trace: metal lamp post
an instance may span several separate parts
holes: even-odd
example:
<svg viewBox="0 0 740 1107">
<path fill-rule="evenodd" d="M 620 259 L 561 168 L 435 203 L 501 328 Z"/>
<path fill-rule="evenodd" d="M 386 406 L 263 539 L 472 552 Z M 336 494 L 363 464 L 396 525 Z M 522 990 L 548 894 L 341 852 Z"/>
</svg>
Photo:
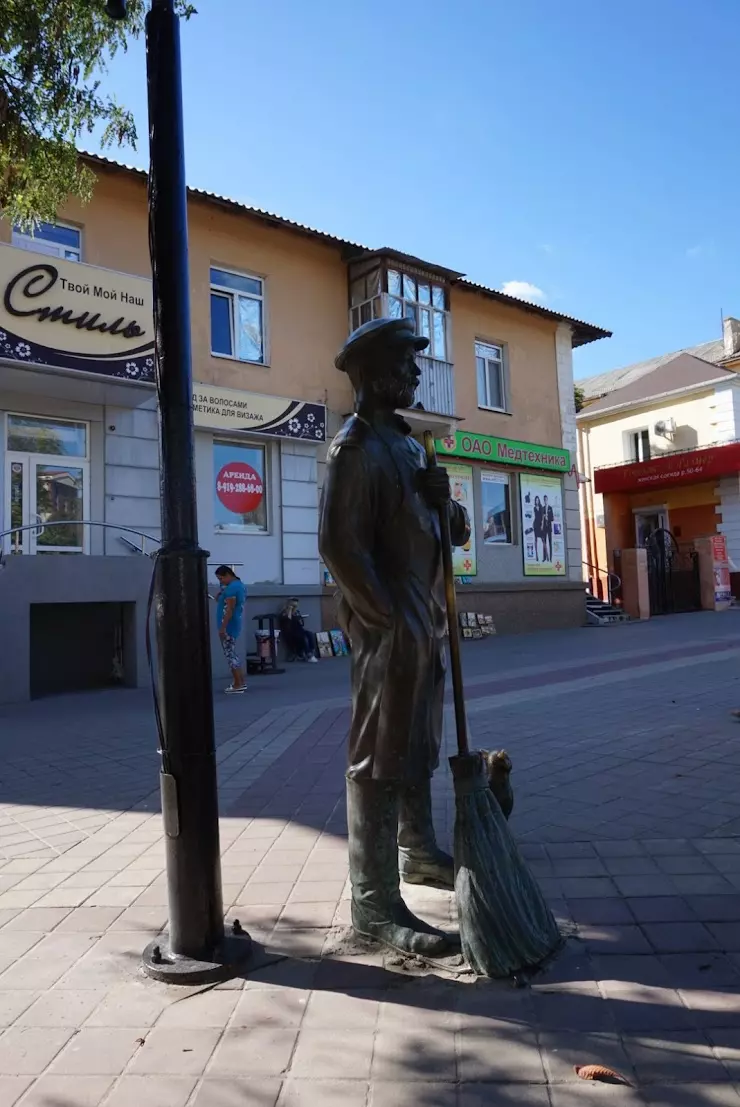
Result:
<svg viewBox="0 0 740 1107">
<path fill-rule="evenodd" d="M 145 20 L 150 148 L 149 227 L 153 285 L 156 364 L 161 432 L 162 547 L 156 562 L 155 616 L 158 664 L 157 714 L 162 758 L 160 780 L 166 850 L 169 920 L 168 933 L 153 941 L 143 953 L 143 968 L 149 976 L 171 983 L 206 983 L 232 974 L 250 957 L 251 941 L 236 923 L 230 935 L 224 933 L 207 586 L 207 554 L 198 545 L 194 453 L 187 218 L 179 24 L 172 0 L 154 0 Z M 126 0 L 107 0 L 105 11 L 114 19 L 126 17 Z"/>
</svg>

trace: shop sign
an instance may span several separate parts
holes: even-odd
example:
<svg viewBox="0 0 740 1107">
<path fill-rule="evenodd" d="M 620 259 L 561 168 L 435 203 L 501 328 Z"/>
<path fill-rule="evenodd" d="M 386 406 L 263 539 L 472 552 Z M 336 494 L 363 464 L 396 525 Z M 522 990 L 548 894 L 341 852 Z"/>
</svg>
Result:
<svg viewBox="0 0 740 1107">
<path fill-rule="evenodd" d="M 473 471 L 471 466 L 455 464 L 445 464 L 450 481 L 452 499 L 466 509 L 470 522 L 471 531 L 469 541 L 462 547 L 453 547 L 453 570 L 456 577 L 477 575 L 476 554 L 475 518 L 473 502 Z"/>
<path fill-rule="evenodd" d="M 458 430 L 453 434 L 437 440 L 437 453 L 523 467 L 567 472 L 571 469 L 570 452 L 564 449 L 472 433 Z"/>
<path fill-rule="evenodd" d="M 194 422 L 196 427 L 224 431 L 247 431 L 272 436 L 302 440 L 315 443 L 326 441 L 326 409 L 324 405 L 279 397 L 256 394 L 195 382 L 193 386 L 193 402 Z"/>
<path fill-rule="evenodd" d="M 141 277 L 116 272 L 58 258 L 51 258 L 6 245 L 0 245 L 0 357 L 20 363 L 86 372 L 116 378 L 154 383 L 154 338 L 151 281 Z"/>
<path fill-rule="evenodd" d="M 643 462 L 638 462 L 594 470 L 594 490 L 596 494 L 623 491 L 637 491 L 646 488 L 697 483 L 740 471 L 740 442 L 726 445 L 693 450 L 682 453 L 670 454 Z"/>
<path fill-rule="evenodd" d="M 227 510 L 236 514 L 246 515 L 256 510 L 262 501 L 264 491 L 262 479 L 250 465 L 242 462 L 233 462 L 223 466 L 217 475 L 216 484 L 217 497 Z"/>
<path fill-rule="evenodd" d="M 562 499 L 562 483 L 558 478 L 521 474 L 519 478 L 524 568 L 524 575 L 535 577 L 560 577 L 566 575 L 565 526 Z"/>
</svg>

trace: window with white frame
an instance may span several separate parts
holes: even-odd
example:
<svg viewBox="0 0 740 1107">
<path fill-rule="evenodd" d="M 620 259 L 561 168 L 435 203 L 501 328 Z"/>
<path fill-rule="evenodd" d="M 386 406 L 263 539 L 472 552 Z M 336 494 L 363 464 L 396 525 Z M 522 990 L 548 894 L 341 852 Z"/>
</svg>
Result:
<svg viewBox="0 0 740 1107">
<path fill-rule="evenodd" d="M 433 359 L 449 362 L 451 358 L 446 290 L 442 285 L 424 277 L 397 269 L 378 267 L 352 277 L 350 284 L 350 325 L 352 330 L 371 320 L 382 316 L 392 318 L 409 318 L 413 323 L 416 333 L 429 339 L 429 345 L 422 355 Z"/>
<path fill-rule="evenodd" d="M 79 228 L 66 224 L 40 222 L 31 230 L 26 231 L 14 226 L 12 232 L 12 244 L 17 247 L 73 261 L 81 261 L 81 232 Z"/>
<path fill-rule="evenodd" d="M 86 553 L 88 536 L 83 521 L 89 517 L 89 427 L 87 423 L 22 414 L 7 413 L 6 420 L 5 464 L 5 497 L 6 515 L 15 531 L 9 538 L 12 553 L 42 554 L 57 553 L 67 554 Z"/>
<path fill-rule="evenodd" d="M 265 321 L 264 317 L 265 297 L 265 285 L 262 278 L 219 269 L 211 267 L 210 272 L 211 348 L 212 354 L 260 364 L 266 364 Z"/>
<path fill-rule="evenodd" d="M 478 398 L 478 407 L 504 412 L 508 411 L 508 398 L 507 393 L 504 349 L 502 346 L 480 342 L 476 342 L 475 346 Z"/>
<path fill-rule="evenodd" d="M 641 429 L 627 434 L 627 452 L 628 460 L 635 462 L 641 462 L 650 460 L 651 454 L 649 429 Z"/>
<path fill-rule="evenodd" d="M 441 286 L 390 268 L 387 272 L 388 292 L 388 315 L 392 318 L 409 318 L 414 322 L 417 333 L 429 339 L 430 344 L 424 354 L 439 360 L 448 361 L 447 318 L 445 289 Z"/>
</svg>

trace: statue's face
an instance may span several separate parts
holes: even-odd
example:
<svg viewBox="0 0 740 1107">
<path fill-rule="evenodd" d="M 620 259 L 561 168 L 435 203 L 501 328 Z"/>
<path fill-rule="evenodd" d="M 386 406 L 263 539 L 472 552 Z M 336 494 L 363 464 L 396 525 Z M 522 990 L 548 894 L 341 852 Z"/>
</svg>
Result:
<svg viewBox="0 0 740 1107">
<path fill-rule="evenodd" d="M 373 364 L 366 366 L 366 378 L 378 401 L 388 407 L 405 409 L 412 406 L 420 378 L 420 372 L 415 359 L 415 351 L 411 345 L 388 346 L 377 354 Z"/>
</svg>

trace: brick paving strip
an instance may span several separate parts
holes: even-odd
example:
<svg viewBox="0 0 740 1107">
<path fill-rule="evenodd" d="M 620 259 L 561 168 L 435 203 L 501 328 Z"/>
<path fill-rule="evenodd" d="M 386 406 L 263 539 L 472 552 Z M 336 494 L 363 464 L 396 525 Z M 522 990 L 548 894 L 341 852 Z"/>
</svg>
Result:
<svg viewBox="0 0 740 1107">
<path fill-rule="evenodd" d="M 138 975 L 139 952 L 167 920 L 158 796 L 148 788 L 156 770 L 149 722 L 78 714 L 80 700 L 37 718 L 14 713 L 14 742 L 3 726 L 0 827 L 0 1012 L 0 1105 L 28 1107 L 461 1107 L 519 1104 L 564 1107 L 595 1103 L 682 1105 L 740 1104 L 740 823 L 738 726 L 727 715 L 740 699 L 736 643 L 727 637 L 674 644 L 676 623 L 665 620 L 665 640 L 653 651 L 610 653 L 618 640 L 594 631 L 591 657 L 569 663 L 566 636 L 552 636 L 558 663 L 542 664 L 536 654 L 505 673 L 470 675 L 469 710 L 477 743 L 510 748 L 518 777 L 514 829 L 570 938 L 565 954 L 528 990 L 431 974 L 412 976 L 380 954 L 343 952 L 335 930 L 348 920 L 343 782 L 347 698 L 336 695 L 278 706 L 267 696 L 245 728 L 229 704 L 218 747 L 225 903 L 255 936 L 287 959 L 214 989 L 178 989 L 155 984 Z M 414 888 L 408 902 L 425 917 L 445 925 L 455 918 L 451 895 Z M 572 1066 L 596 1061 L 625 1074 L 636 1087 L 620 1088 L 578 1082 Z M 443 768 L 435 779 L 435 810 L 442 838 L 448 837 L 453 815 L 449 776 Z"/>
</svg>

